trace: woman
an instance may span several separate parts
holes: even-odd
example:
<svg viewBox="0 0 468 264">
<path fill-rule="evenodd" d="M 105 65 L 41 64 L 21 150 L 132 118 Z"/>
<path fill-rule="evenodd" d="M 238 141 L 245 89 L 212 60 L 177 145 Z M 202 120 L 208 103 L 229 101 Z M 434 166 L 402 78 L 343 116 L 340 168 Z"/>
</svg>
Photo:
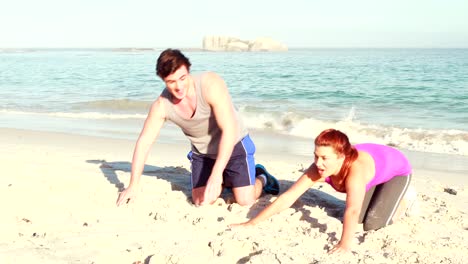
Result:
<svg viewBox="0 0 468 264">
<path fill-rule="evenodd" d="M 252 226 L 289 207 L 305 192 L 317 182 L 327 182 L 337 191 L 346 193 L 346 206 L 344 214 L 342 235 L 339 243 L 328 252 L 333 253 L 350 251 L 357 224 L 362 222 L 365 231 L 378 229 L 392 223 L 392 219 L 409 185 L 411 177 L 411 167 L 405 156 L 399 151 L 388 146 L 376 144 L 358 144 L 353 147 L 344 133 L 334 129 L 329 129 L 322 132 L 315 140 L 315 155 L 314 162 L 297 181 L 284 193 L 255 217 L 247 222 L 239 224 L 232 224 L 231 227 L 242 226 Z"/>
</svg>

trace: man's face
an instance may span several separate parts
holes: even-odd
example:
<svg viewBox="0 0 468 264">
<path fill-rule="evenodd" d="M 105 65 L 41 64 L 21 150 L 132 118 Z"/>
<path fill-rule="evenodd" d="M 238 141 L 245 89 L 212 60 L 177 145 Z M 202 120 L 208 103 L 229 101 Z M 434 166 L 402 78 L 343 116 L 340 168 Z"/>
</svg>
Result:
<svg viewBox="0 0 468 264">
<path fill-rule="evenodd" d="M 177 99 L 181 100 L 186 96 L 189 86 L 190 82 L 189 73 L 185 65 L 184 65 L 180 67 L 175 71 L 175 72 L 169 75 L 165 78 L 162 80 L 164 81 L 169 92 Z"/>
</svg>

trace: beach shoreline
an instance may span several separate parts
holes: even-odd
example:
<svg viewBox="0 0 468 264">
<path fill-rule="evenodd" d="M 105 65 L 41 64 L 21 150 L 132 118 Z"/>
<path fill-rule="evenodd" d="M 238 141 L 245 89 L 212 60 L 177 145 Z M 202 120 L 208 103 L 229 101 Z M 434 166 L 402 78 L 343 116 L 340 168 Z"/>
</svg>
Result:
<svg viewBox="0 0 468 264">
<path fill-rule="evenodd" d="M 3 223 L 0 232 L 0 263 L 135 263 L 194 263 L 194 260 L 213 263 L 355 263 L 361 261 L 365 263 L 466 263 L 467 246 L 464 240 L 467 230 L 467 181 L 459 171 L 433 171 L 424 169 L 425 163 L 417 164 L 412 183 L 417 193 L 417 207 L 411 216 L 383 229 L 365 233 L 361 231 L 356 234 L 355 254 L 347 259 L 340 260 L 326 254 L 326 250 L 339 238 L 344 197 L 323 183 L 308 191 L 290 208 L 255 227 L 243 230 L 229 230 L 228 224 L 247 220 L 275 199 L 275 195 L 263 195 L 251 209 L 232 204 L 232 198 L 227 193 L 212 206 L 196 207 L 190 203 L 190 162 L 185 158 L 189 142 L 177 144 L 158 141 L 153 145 L 141 182 L 141 192 L 134 204 L 119 207 L 115 205 L 118 193 L 129 181 L 131 157 L 135 141 L 130 140 L 16 129 L 0 128 L 2 171 L 1 186 Z M 268 149 L 268 139 L 263 143 L 260 135 L 253 133 L 254 140 L 258 138 L 256 161 L 263 164 L 279 179 L 283 193 L 300 175 L 302 170 L 310 164 L 311 157 L 275 153 Z M 449 178 L 455 178 L 455 182 L 444 181 Z"/>
</svg>

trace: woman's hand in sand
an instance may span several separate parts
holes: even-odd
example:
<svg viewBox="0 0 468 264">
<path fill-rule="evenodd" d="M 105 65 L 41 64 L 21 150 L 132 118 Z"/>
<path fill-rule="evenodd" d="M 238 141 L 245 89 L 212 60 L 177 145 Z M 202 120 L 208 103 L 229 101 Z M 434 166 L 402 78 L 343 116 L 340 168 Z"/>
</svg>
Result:
<svg viewBox="0 0 468 264">
<path fill-rule="evenodd" d="M 255 225 L 255 224 L 249 221 L 242 223 L 238 223 L 230 224 L 228 225 L 230 229 L 235 229 L 245 227 L 251 227 Z"/>
<path fill-rule="evenodd" d="M 341 241 L 333 247 L 329 252 L 328 250 L 328 254 L 336 254 L 336 253 L 340 254 L 347 253 L 351 253 L 351 247 L 345 243 L 342 243 Z"/>
<path fill-rule="evenodd" d="M 137 192 L 136 188 L 129 187 L 129 188 L 124 189 L 123 191 L 119 193 L 119 196 L 117 202 L 116 201 L 117 206 L 119 206 L 123 204 L 127 204 L 132 202 L 134 201 L 137 194 Z"/>
</svg>

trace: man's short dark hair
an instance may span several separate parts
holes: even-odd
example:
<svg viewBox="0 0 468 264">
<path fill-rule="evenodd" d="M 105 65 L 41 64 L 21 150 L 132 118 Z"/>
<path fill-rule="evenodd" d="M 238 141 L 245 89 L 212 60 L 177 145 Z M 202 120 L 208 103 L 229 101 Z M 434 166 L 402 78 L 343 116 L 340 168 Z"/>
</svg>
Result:
<svg viewBox="0 0 468 264">
<path fill-rule="evenodd" d="M 165 49 L 160 55 L 157 61 L 156 68 L 156 73 L 160 78 L 164 79 L 169 75 L 173 73 L 182 66 L 185 65 L 189 72 L 191 64 L 188 58 L 184 56 L 180 50 L 176 49 Z"/>
</svg>

